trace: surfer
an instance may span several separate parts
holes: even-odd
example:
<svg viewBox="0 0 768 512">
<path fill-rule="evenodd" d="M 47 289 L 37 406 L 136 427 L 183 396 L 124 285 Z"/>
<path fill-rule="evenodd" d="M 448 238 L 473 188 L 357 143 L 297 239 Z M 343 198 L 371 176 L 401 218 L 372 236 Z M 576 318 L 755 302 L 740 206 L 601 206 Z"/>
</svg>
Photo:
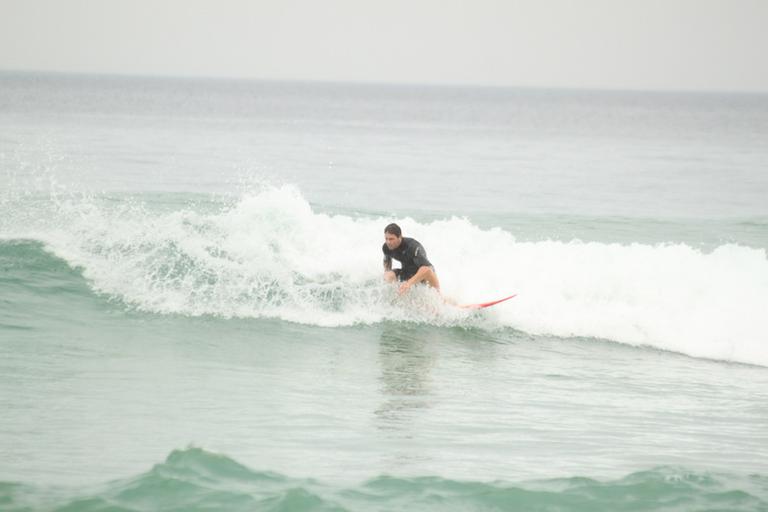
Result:
<svg viewBox="0 0 768 512">
<path fill-rule="evenodd" d="M 415 284 L 425 282 L 439 292 L 440 286 L 438 278 L 432 265 L 427 258 L 426 252 L 423 246 L 414 239 L 402 236 L 401 228 L 393 223 L 386 226 L 385 231 L 385 242 L 382 248 L 384 255 L 384 279 L 388 282 L 400 281 L 399 294 L 405 293 Z M 392 269 L 392 259 L 399 261 L 403 267 L 398 269 Z"/>
</svg>

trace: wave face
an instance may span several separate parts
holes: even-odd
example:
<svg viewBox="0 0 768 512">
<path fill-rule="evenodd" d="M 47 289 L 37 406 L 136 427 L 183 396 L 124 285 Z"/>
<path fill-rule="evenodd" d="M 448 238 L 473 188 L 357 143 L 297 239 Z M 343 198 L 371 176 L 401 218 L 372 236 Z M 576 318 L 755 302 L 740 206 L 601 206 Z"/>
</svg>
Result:
<svg viewBox="0 0 768 512">
<path fill-rule="evenodd" d="M 0 482 L 0 503 L 6 511 L 37 510 L 69 510 L 144 512 L 175 510 L 198 511 L 220 510 L 235 511 L 326 511 L 443 510 L 618 511 L 718 510 L 741 511 L 765 510 L 768 505 L 765 495 L 768 483 L 764 477 L 740 477 L 691 472 L 681 468 L 665 467 L 634 473 L 615 481 L 600 481 L 585 477 L 579 477 L 534 481 L 521 483 L 456 481 L 433 476 L 405 478 L 381 476 L 351 487 L 326 484 L 312 479 L 298 479 L 267 471 L 254 471 L 232 459 L 197 448 L 173 451 L 164 462 L 133 478 L 110 482 L 96 488 L 71 490 L 49 489 L 11 482 Z"/>
<path fill-rule="evenodd" d="M 199 205 L 190 202 L 157 208 L 147 201 L 120 201 L 89 197 L 56 199 L 42 222 L 27 220 L 5 228 L 5 239 L 34 239 L 83 275 L 92 290 L 138 310 L 152 313 L 250 318 L 273 318 L 319 326 L 342 326 L 396 320 L 497 329 L 512 328 L 535 335 L 598 338 L 634 345 L 645 345 L 699 357 L 768 365 L 768 261 L 765 250 L 729 244 L 705 252 L 684 244 L 645 245 L 571 241 L 521 242 L 503 228 L 483 229 L 460 217 L 421 223 L 411 219 L 317 213 L 294 186 L 263 187 L 228 203 Z M 435 292 L 422 288 L 402 299 L 381 281 L 382 226 L 391 221 L 399 222 L 407 235 L 422 241 L 440 276 L 444 295 L 462 303 L 490 300 L 517 292 L 515 300 L 477 314 L 444 304 Z"/>
</svg>

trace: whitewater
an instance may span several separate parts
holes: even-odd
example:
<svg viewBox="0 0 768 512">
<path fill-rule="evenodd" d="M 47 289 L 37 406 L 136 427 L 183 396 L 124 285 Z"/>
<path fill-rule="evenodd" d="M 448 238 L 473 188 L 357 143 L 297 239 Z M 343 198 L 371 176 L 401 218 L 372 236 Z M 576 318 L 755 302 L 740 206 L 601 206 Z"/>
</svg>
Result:
<svg viewBox="0 0 768 512">
<path fill-rule="evenodd" d="M 489 329 L 512 328 L 534 335 L 595 338 L 721 360 L 768 365 L 768 261 L 765 250 L 728 243 L 704 252 L 679 242 L 653 245 L 548 240 L 535 242 L 519 242 L 512 233 L 499 228 L 481 229 L 468 219 L 455 217 L 422 223 L 410 218 L 357 217 L 316 213 L 295 186 L 266 187 L 261 191 L 251 191 L 227 205 L 212 205 L 207 213 L 188 208 L 156 213 L 134 200 L 111 205 L 94 197 L 56 200 L 55 207 L 56 228 L 46 218 L 43 228 L 18 234 L 44 243 L 45 248 L 81 272 L 94 291 L 150 313 L 252 318 L 274 318 L 320 326 L 341 326 L 399 320 L 445 325 L 478 326 Z M 443 294 L 462 303 L 488 300 L 511 292 L 520 295 L 514 303 L 477 315 L 442 304 L 437 295 L 425 289 L 416 291 L 423 305 L 397 299 L 382 284 L 379 252 L 384 224 L 396 220 L 428 248 L 443 280 Z"/>
</svg>

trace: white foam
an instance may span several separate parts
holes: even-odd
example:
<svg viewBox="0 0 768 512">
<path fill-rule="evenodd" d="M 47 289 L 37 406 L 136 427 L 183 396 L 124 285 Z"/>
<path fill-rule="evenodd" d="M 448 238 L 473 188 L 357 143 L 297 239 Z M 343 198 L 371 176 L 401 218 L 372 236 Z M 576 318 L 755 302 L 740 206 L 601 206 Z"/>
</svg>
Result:
<svg viewBox="0 0 768 512">
<path fill-rule="evenodd" d="M 373 219 L 316 213 L 294 186 L 267 188 L 244 196 L 231 207 L 207 214 L 191 209 L 162 214 L 149 213 L 140 206 L 105 207 L 86 201 L 65 202 L 59 208 L 66 221 L 61 228 L 43 234 L 53 251 L 81 268 L 96 290 L 119 298 L 144 311 L 193 315 L 211 314 L 226 317 L 271 317 L 323 326 L 348 325 L 394 319 L 465 325 L 477 322 L 520 329 L 533 334 L 603 338 L 633 345 L 647 345 L 697 356 L 768 365 L 768 261 L 764 250 L 726 244 L 707 254 L 682 244 L 657 246 L 569 242 L 517 242 L 511 233 L 498 229 L 483 230 L 464 219 L 454 218 L 425 224 L 409 219 Z M 485 301 L 517 292 L 518 298 L 478 315 L 444 306 L 430 290 L 420 290 L 408 299 L 397 299 L 393 290 L 381 284 L 381 250 L 384 224 L 396 220 L 408 235 L 422 241 L 441 279 L 444 293 L 460 302 Z"/>
</svg>

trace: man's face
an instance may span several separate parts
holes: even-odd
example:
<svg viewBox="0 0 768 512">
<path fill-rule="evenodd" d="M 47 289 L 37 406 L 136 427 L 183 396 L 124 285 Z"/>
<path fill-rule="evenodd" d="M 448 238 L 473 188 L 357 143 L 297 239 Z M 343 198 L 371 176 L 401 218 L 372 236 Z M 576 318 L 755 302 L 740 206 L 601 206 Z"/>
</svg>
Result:
<svg viewBox="0 0 768 512">
<path fill-rule="evenodd" d="M 389 250 L 394 250 L 398 248 L 402 240 L 402 238 L 390 233 L 385 233 L 385 242 Z"/>
</svg>

